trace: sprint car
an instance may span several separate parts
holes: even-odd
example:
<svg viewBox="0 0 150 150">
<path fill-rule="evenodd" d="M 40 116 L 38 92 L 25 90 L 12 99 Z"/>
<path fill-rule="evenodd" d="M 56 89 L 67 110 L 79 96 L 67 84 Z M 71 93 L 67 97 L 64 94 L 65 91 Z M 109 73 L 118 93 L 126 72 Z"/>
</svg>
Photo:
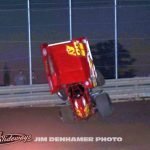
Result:
<svg viewBox="0 0 150 150">
<path fill-rule="evenodd" d="M 96 88 L 100 90 L 94 90 L 97 86 L 100 87 L 104 84 L 104 77 L 99 71 L 95 69 L 95 67 L 87 38 L 83 37 L 79 37 L 81 38 L 76 38 L 70 41 L 61 42 L 52 44 L 44 43 L 41 45 L 41 49 L 43 60 L 45 70 L 48 81 L 50 92 L 52 94 L 58 93 L 57 94 L 61 100 L 65 102 L 70 106 L 61 107 L 60 114 L 64 121 L 69 120 L 80 119 L 82 120 L 87 119 L 93 115 L 98 112 L 102 117 L 108 116 L 112 113 L 112 109 L 111 100 L 108 94 L 100 88 Z"/>
</svg>

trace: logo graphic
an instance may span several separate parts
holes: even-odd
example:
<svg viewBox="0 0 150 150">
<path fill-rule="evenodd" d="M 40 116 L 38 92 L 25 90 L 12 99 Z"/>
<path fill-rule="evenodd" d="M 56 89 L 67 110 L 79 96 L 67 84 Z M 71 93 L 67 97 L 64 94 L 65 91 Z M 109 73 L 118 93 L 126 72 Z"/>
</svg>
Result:
<svg viewBox="0 0 150 150">
<path fill-rule="evenodd" d="M 18 142 L 23 142 L 24 143 L 32 141 L 32 135 L 20 134 L 4 134 L 4 132 L 2 131 L 0 131 L 0 144 L 6 144 Z"/>
<path fill-rule="evenodd" d="M 77 41 L 76 40 L 73 44 L 73 46 L 68 46 L 67 44 L 66 49 L 68 54 L 70 55 L 77 56 L 81 56 L 85 57 L 86 55 L 86 54 L 83 43 L 81 43 Z"/>
</svg>

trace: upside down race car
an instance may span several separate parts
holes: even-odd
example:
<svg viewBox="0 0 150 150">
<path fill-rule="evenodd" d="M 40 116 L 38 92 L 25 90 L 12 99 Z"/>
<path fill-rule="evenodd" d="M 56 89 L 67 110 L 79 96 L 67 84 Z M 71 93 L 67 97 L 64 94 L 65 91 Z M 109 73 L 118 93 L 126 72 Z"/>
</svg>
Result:
<svg viewBox="0 0 150 150">
<path fill-rule="evenodd" d="M 41 45 L 42 56 L 46 74 L 51 94 L 57 93 L 57 94 L 62 100 L 67 102 L 70 104 L 69 107 L 61 107 L 61 115 L 64 120 L 71 119 L 86 119 L 98 112 L 104 117 L 110 115 L 112 112 L 111 99 L 110 101 L 109 95 L 101 90 L 95 92 L 94 93 L 92 89 L 103 84 L 104 84 L 104 78 L 100 73 L 96 71 L 89 45 L 87 38 L 81 37 L 82 38 L 77 38 L 70 41 L 60 42 L 62 43 L 49 44 L 45 43 Z"/>
</svg>

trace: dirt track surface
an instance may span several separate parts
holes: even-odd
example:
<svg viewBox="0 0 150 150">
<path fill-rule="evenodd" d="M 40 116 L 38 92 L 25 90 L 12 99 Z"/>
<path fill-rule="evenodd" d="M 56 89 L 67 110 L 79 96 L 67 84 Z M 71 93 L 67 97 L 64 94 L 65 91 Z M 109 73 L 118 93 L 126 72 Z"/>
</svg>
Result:
<svg viewBox="0 0 150 150">
<path fill-rule="evenodd" d="M 37 137 L 122 137 L 124 141 L 120 142 L 85 142 L 36 142 L 34 141 L 25 143 L 21 142 L 8 144 L 0 144 L 0 150 L 91 150 L 89 149 L 96 150 L 150 150 L 150 101 L 142 101 L 140 102 L 136 102 L 120 103 L 114 104 L 114 112 L 112 116 L 105 119 L 100 118 L 96 115 L 87 121 L 78 121 L 74 123 L 63 123 L 58 116 L 59 108 L 50 108 L 46 107 L 42 108 L 14 108 L 0 109 L 0 131 L 4 131 L 4 134 L 17 133 L 32 134 L 33 140 Z"/>
</svg>

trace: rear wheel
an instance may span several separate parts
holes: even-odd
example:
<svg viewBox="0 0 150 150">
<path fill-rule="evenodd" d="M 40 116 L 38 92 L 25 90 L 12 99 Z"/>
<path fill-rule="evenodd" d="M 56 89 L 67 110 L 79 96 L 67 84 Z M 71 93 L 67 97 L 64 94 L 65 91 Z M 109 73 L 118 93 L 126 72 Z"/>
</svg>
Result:
<svg viewBox="0 0 150 150">
<path fill-rule="evenodd" d="M 74 121 L 74 115 L 72 109 L 71 110 L 70 106 L 64 106 L 60 108 L 60 112 L 59 113 L 61 114 L 59 114 L 62 121 L 66 123 L 70 123 Z"/>
<path fill-rule="evenodd" d="M 97 80 L 96 78 L 97 84 L 97 86 L 101 86 L 105 84 L 105 80 L 104 77 L 100 71 L 96 69 L 97 75 Z"/>
<path fill-rule="evenodd" d="M 93 99 L 95 99 L 96 107 L 98 111 L 102 117 L 106 117 L 111 115 L 113 110 L 112 108 L 112 104 L 109 96 L 107 93 L 102 93 L 98 95 Z"/>
</svg>

